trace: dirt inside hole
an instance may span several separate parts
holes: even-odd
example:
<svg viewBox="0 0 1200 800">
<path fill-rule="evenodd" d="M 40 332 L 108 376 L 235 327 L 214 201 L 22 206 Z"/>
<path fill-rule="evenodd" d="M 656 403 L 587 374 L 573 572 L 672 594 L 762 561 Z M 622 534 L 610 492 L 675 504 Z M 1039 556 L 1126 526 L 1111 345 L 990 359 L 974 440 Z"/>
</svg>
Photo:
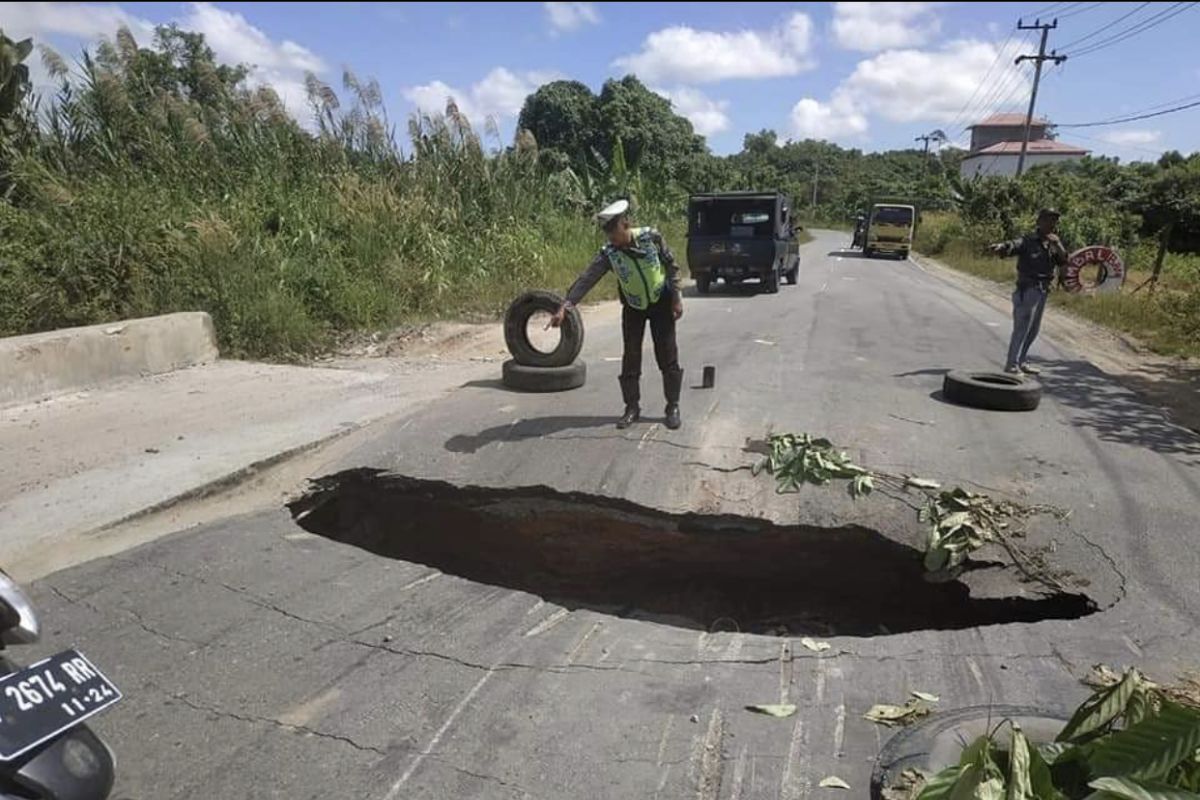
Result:
<svg viewBox="0 0 1200 800">
<path fill-rule="evenodd" d="M 695 629 L 785 634 L 868 635 L 1081 617 L 1097 610 L 1093 601 L 1080 593 L 973 599 L 962 582 L 930 583 L 923 578 L 920 552 L 863 527 L 781 526 L 756 518 L 666 513 L 616 499 L 558 492 L 545 488 L 497 489 L 457 486 L 361 469 L 344 472 L 315 481 L 310 492 L 288 506 L 298 524 L 307 531 L 390 558 L 419 563 L 474 581 L 525 591 L 570 608 L 581 608 Z"/>
</svg>

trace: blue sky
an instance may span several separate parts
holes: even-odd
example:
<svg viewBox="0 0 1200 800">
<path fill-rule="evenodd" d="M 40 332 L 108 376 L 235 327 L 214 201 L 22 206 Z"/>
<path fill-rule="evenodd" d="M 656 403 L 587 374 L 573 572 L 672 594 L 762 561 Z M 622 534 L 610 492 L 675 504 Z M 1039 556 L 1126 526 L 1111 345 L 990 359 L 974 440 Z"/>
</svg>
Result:
<svg viewBox="0 0 1200 800">
<path fill-rule="evenodd" d="M 1038 111 L 1058 124 L 1102 120 L 1200 98 L 1200 5 L 1166 3 L 358 3 L 221 3 L 5 3 L 0 6 L 0 26 L 15 37 L 31 35 L 69 56 L 125 23 L 144 45 L 154 24 L 171 21 L 206 34 L 221 58 L 257 65 L 252 78 L 275 85 L 296 114 L 304 115 L 302 84 L 308 70 L 340 89 L 342 69 L 380 80 L 392 118 L 400 121 L 417 106 L 438 110 L 451 93 L 477 124 L 492 116 L 507 141 L 524 95 L 545 80 L 566 76 L 598 89 L 605 79 L 633 72 L 690 118 L 718 154 L 737 151 L 745 133 L 773 127 L 783 138 L 819 138 L 871 150 L 911 146 L 915 136 L 940 128 L 956 141 L 965 141 L 965 125 L 995 110 L 1024 110 L 1032 67 L 1012 67 L 1012 56 L 1035 50 L 1030 32 L 1014 33 L 1017 18 L 1059 17 L 1049 45 L 1077 55 L 1049 71 L 1039 95 Z M 1162 150 L 1200 148 L 1200 108 L 1116 126 L 1060 131 L 1060 139 L 1127 160 L 1155 158 Z M 1139 25 L 1146 30 L 1118 41 L 1105 41 Z M 35 64 L 35 80 L 45 80 L 44 71 Z"/>
</svg>

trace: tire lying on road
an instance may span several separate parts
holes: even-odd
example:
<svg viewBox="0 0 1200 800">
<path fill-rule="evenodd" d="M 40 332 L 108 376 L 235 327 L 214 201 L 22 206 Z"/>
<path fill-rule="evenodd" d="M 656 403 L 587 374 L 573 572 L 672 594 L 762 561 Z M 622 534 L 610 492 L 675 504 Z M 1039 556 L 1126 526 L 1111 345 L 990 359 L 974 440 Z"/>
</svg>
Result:
<svg viewBox="0 0 1200 800">
<path fill-rule="evenodd" d="M 905 769 L 917 769 L 932 775 L 958 763 L 964 745 L 993 730 L 1000 720 L 1010 720 L 1018 724 L 1034 745 L 1051 742 L 1066 723 L 1069 715 L 1056 709 L 1008 705 L 966 707 L 933 714 L 922 721 L 893 735 L 885 744 L 878 758 L 871 779 L 870 796 L 875 800 L 881 797 L 883 789 L 894 785 Z M 997 738 L 1005 742 L 1008 734 L 1006 729 Z"/>
<path fill-rule="evenodd" d="M 505 386 L 521 391 L 530 392 L 556 392 L 570 390 L 584 385 L 586 378 L 586 364 L 582 361 L 576 361 L 567 366 L 549 367 L 534 367 L 520 364 L 514 358 L 504 362 L 502 366 L 502 380 Z"/>
<path fill-rule="evenodd" d="M 991 410 L 1012 411 L 1026 411 L 1036 409 L 1040 402 L 1042 389 L 1038 383 L 1014 375 L 1003 373 L 956 371 L 948 372 L 944 377 L 943 394 L 946 400 L 962 405 Z"/>
<path fill-rule="evenodd" d="M 543 291 L 529 291 L 517 297 L 505 313 L 504 332 L 507 348 L 517 363 L 529 367 L 557 368 L 571 366 L 582 349 L 584 333 L 579 310 L 573 307 L 567 313 L 560 330 L 560 339 L 556 348 L 550 352 L 540 351 L 530 342 L 528 334 L 528 322 L 533 315 L 540 312 L 554 314 L 562 306 L 563 298 L 551 292 Z"/>
</svg>

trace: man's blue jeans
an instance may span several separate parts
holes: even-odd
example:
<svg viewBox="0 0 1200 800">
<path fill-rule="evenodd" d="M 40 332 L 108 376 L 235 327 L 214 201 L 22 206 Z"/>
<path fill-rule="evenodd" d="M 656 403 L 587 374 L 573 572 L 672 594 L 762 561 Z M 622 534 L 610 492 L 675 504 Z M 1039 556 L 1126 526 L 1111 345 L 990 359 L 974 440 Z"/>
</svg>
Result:
<svg viewBox="0 0 1200 800">
<path fill-rule="evenodd" d="M 1028 352 L 1038 334 L 1048 295 L 1048 291 L 1037 284 L 1018 289 L 1012 294 L 1013 308 L 1013 330 L 1007 356 L 1006 369 L 1017 368 L 1026 362 Z"/>
</svg>

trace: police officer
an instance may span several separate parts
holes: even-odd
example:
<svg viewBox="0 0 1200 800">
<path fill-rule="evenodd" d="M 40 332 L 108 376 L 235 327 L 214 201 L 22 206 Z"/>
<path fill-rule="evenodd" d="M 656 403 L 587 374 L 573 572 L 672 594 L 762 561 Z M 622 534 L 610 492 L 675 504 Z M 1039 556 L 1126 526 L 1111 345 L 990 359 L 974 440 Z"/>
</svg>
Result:
<svg viewBox="0 0 1200 800">
<path fill-rule="evenodd" d="M 665 424 L 670 430 L 678 429 L 681 424 L 679 404 L 683 374 L 678 362 L 676 322 L 683 314 L 680 276 L 674 256 L 658 231 L 647 227 L 633 227 L 629 219 L 629 202 L 619 199 L 598 213 L 595 218 L 606 234 L 608 241 L 568 291 L 566 301 L 550 322 L 555 327 L 561 325 L 568 308 L 579 303 L 610 268 L 616 274 L 622 306 L 622 326 L 624 350 L 619 381 L 625 406 L 624 412 L 617 423 L 619 429 L 628 428 L 640 419 L 640 382 L 645 326 L 649 323 L 657 364 L 662 374 L 666 401 Z"/>
</svg>

